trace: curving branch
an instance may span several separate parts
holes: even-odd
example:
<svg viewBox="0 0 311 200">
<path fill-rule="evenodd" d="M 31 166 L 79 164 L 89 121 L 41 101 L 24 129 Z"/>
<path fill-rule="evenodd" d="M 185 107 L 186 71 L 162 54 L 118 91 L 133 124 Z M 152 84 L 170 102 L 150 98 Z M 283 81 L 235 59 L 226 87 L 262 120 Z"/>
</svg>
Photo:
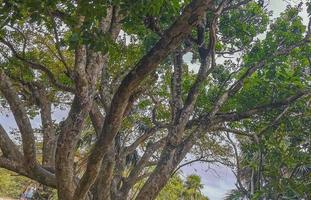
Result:
<svg viewBox="0 0 311 200">
<path fill-rule="evenodd" d="M 14 47 L 13 44 L 1 37 L 0 38 L 0 42 L 4 44 L 10 49 L 14 56 L 28 66 L 33 69 L 38 70 L 46 74 L 51 83 L 52 84 L 56 87 L 64 91 L 67 91 L 73 93 L 75 92 L 75 89 L 69 86 L 64 85 L 57 80 L 54 74 L 45 66 L 39 63 L 38 63 L 28 60 L 24 57 L 18 54 L 18 53 Z"/>
<path fill-rule="evenodd" d="M 0 167 L 4 168 L 11 171 L 18 173 L 22 175 L 27 176 L 27 172 L 24 169 L 21 164 L 17 162 L 5 157 L 6 156 L 0 156 Z"/>
<path fill-rule="evenodd" d="M 67 63 L 62 51 L 61 52 L 60 46 L 61 42 L 60 44 L 59 34 L 57 29 L 57 25 L 53 15 L 52 13 L 49 13 L 50 15 L 52 25 L 55 41 L 56 42 L 55 45 L 56 51 L 57 49 L 58 56 L 57 56 L 60 61 L 62 62 L 65 67 L 68 73 L 69 71 L 70 73 L 70 69 Z"/>
<path fill-rule="evenodd" d="M 246 111 L 240 112 L 228 112 L 226 113 L 218 112 L 213 119 L 209 117 L 210 115 L 211 114 L 207 113 L 195 119 L 189 120 L 186 127 L 189 129 L 200 125 L 206 127 L 209 125 L 214 125 L 219 123 L 228 122 L 232 122 L 241 120 L 253 117 L 267 111 L 280 108 L 289 105 L 293 103 L 299 99 L 305 96 L 309 96 L 311 95 L 311 91 L 307 90 L 302 91 L 298 90 L 295 95 L 290 96 L 282 100 L 276 102 L 260 105 Z"/>
<path fill-rule="evenodd" d="M 19 150 L 18 149 L 17 145 L 11 140 L 9 136 L 5 130 L 0 123 L 0 148 L 4 157 L 17 161 L 19 161 L 23 160 L 23 156 Z"/>
<path fill-rule="evenodd" d="M 33 168 L 37 164 L 36 155 L 36 151 L 35 138 L 31 124 L 26 112 L 25 107 L 24 109 L 23 104 L 16 93 L 10 80 L 2 70 L 0 68 L 0 90 L 8 102 L 10 106 L 10 108 L 14 116 L 16 122 L 21 133 L 22 139 L 23 148 L 23 152 L 25 157 L 24 161 L 25 165 L 29 168 Z"/>
<path fill-rule="evenodd" d="M 140 180 L 139 176 L 146 165 L 147 165 L 150 158 L 154 153 L 156 151 L 163 147 L 167 138 L 163 138 L 161 139 L 147 147 L 146 151 L 145 152 L 135 167 L 130 173 L 128 177 L 125 179 L 123 184 L 121 190 L 126 195 L 135 183 Z"/>
<path fill-rule="evenodd" d="M 210 113 L 210 117 L 212 117 L 216 115 L 220 109 L 223 104 L 229 99 L 227 98 L 234 96 L 243 86 L 246 79 L 252 75 L 259 69 L 263 67 L 264 67 L 267 62 L 267 60 L 260 60 L 262 61 L 256 63 L 251 67 L 242 75 L 240 79 L 239 79 L 231 85 L 229 89 L 221 95 L 214 105 L 213 109 Z M 273 53 L 273 56 L 287 55 L 294 49 L 300 46 L 306 42 L 308 42 L 307 38 L 306 38 L 302 40 L 302 41 L 290 46 L 286 48 L 281 48 L 277 50 Z"/>
<path fill-rule="evenodd" d="M 28 87 L 30 90 L 35 100 L 36 105 L 40 108 L 40 112 L 42 127 L 43 136 L 42 157 L 42 163 L 43 167 L 53 172 L 55 171 L 55 155 L 57 139 L 56 131 L 54 125 L 52 118 L 52 104 L 50 100 L 46 94 L 47 92 L 43 85 L 31 83 L 27 83 Z"/>
<path fill-rule="evenodd" d="M 197 24 L 204 14 L 207 9 L 209 8 L 211 1 L 207 0 L 193 0 L 184 10 L 182 14 L 168 30 L 166 30 L 162 37 L 154 46 L 137 64 L 126 76 L 121 83 L 112 100 L 110 109 L 105 119 L 103 130 L 90 156 L 86 171 L 78 185 L 73 199 L 83 199 L 87 193 L 99 171 L 101 162 L 100 162 L 113 142 L 113 140 L 117 133 L 121 124 L 122 117 L 127 105 L 129 98 L 134 90 L 149 74 L 155 70 L 158 66 L 179 44 L 191 31 L 193 27 Z"/>
<path fill-rule="evenodd" d="M 218 113 L 215 117 L 215 121 L 229 122 L 230 121 L 237 121 L 243 119 L 249 118 L 253 116 L 257 115 L 263 112 L 289 105 L 293 103 L 299 99 L 305 96 L 309 96 L 311 95 L 311 91 L 307 90 L 304 91 L 299 91 L 294 95 L 290 96 L 283 100 L 278 101 L 273 103 L 261 105 L 249 110 L 242 112 L 240 112 Z"/>
<path fill-rule="evenodd" d="M 260 130 L 258 134 L 256 135 L 259 137 L 265 133 L 268 129 L 277 125 L 281 119 L 282 118 L 283 118 L 286 113 L 287 113 L 289 109 L 289 105 L 287 105 L 279 115 L 269 124 Z"/>
<path fill-rule="evenodd" d="M 173 113 L 172 116 L 175 117 L 176 117 L 177 112 L 181 109 L 183 105 L 182 94 L 182 85 L 183 65 L 183 57 L 182 59 L 183 54 L 178 50 L 173 55 L 173 72 L 171 80 L 171 91 L 172 97 L 171 104 Z"/>
<path fill-rule="evenodd" d="M 254 137 L 254 134 L 250 133 L 237 129 L 236 129 L 225 127 L 219 126 L 221 127 L 215 127 L 214 126 L 213 131 L 215 130 L 216 131 L 221 131 L 233 133 L 233 134 L 238 135 L 250 137 Z"/>
<path fill-rule="evenodd" d="M 215 163 L 226 164 L 221 161 L 216 159 L 209 159 L 202 157 L 201 157 L 193 160 L 191 160 L 182 164 L 177 167 L 171 175 L 172 176 L 173 176 L 182 168 L 188 165 L 190 165 L 197 162 L 208 163 Z"/>
<path fill-rule="evenodd" d="M 247 195 L 248 193 L 248 192 L 243 185 L 241 179 L 241 173 L 240 175 L 241 170 L 241 166 L 240 162 L 241 164 L 240 157 L 238 151 L 238 149 L 236 145 L 232 139 L 231 138 L 229 134 L 230 133 L 226 133 L 226 135 L 230 145 L 231 145 L 233 149 L 236 162 L 237 169 L 235 173 L 233 170 L 234 175 L 235 174 L 237 181 L 237 185 L 240 187 L 238 187 L 243 193 Z"/>
<path fill-rule="evenodd" d="M 63 121 L 57 143 L 56 158 L 56 172 L 59 196 L 59 198 L 66 200 L 75 199 L 84 199 L 84 197 L 73 197 L 76 190 L 76 182 L 74 168 L 75 149 L 86 118 L 89 114 L 92 108 L 94 98 L 96 94 L 97 84 L 100 74 L 106 63 L 108 55 L 107 52 L 102 52 L 91 49 L 85 45 L 81 44 L 76 47 L 75 52 L 74 78 L 76 90 L 72 105 L 70 109 L 68 117 Z M 106 15 L 103 23 L 109 23 L 107 24 L 100 24 L 98 28 L 106 27 L 110 27 L 112 22 L 111 15 Z M 85 18 L 84 16 L 83 16 L 79 16 L 79 22 L 76 28 L 80 30 Z M 118 35 L 120 29 L 117 28 L 113 28 L 114 34 Z M 103 158 L 99 158 L 98 163 L 100 164 Z M 94 176 L 91 183 L 94 183 L 96 177 Z M 86 195 L 87 191 L 83 194 Z M 99 166 L 97 174 L 100 168 Z M 106 32 L 110 30 L 105 30 Z"/>
<path fill-rule="evenodd" d="M 99 106 L 94 102 L 89 114 L 92 124 L 97 135 L 98 136 L 101 132 L 104 120 L 104 116 L 101 112 Z"/>
<path fill-rule="evenodd" d="M 182 135 L 183 135 L 199 94 L 199 89 L 206 78 L 213 70 L 215 66 L 214 60 L 215 52 L 215 47 L 217 38 L 216 35 L 218 18 L 222 12 L 223 8 L 228 2 L 227 0 L 223 0 L 216 10 L 209 25 L 209 34 L 210 34 L 208 47 L 205 46 L 205 30 L 207 19 L 203 13 L 203 18 L 198 27 L 198 39 L 199 53 L 201 60 L 201 65 L 198 74 L 194 83 L 191 87 L 186 98 L 183 108 L 178 113 L 174 120 L 172 128 L 169 131 L 167 142 L 162 152 L 158 163 L 155 169 L 143 186 L 136 199 L 138 200 L 147 198 L 155 198 L 158 193 L 164 186 L 168 180 L 171 174 L 184 157 L 186 152 L 184 150 L 192 147 L 192 144 L 187 145 L 182 143 Z M 154 188 L 154 182 L 158 183 Z"/>
</svg>

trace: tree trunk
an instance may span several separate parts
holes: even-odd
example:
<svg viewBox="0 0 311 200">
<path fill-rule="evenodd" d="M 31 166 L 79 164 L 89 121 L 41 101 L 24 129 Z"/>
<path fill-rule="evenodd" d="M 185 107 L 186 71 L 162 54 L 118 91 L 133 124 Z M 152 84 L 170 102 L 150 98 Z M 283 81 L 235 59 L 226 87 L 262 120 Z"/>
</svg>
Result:
<svg viewBox="0 0 311 200">
<path fill-rule="evenodd" d="M 105 156 L 102 162 L 101 171 L 100 169 L 99 175 L 95 184 L 94 185 L 94 194 L 93 199 L 96 200 L 111 200 L 111 193 L 112 181 L 114 173 L 115 163 L 115 154 L 113 149 L 111 149 L 109 153 Z"/>
<path fill-rule="evenodd" d="M 54 126 L 53 128 L 53 123 L 51 115 L 51 104 L 48 102 L 43 102 L 41 110 L 41 117 L 43 129 L 43 142 L 42 163 L 43 167 L 49 170 L 50 171 L 54 171 L 55 163 L 56 140 L 56 136 Z"/>
<path fill-rule="evenodd" d="M 185 140 L 181 142 L 181 140 L 178 145 L 172 145 L 172 143 L 168 141 L 162 152 L 160 159 L 155 169 L 150 176 L 137 196 L 135 200 L 152 200 L 156 198 L 159 193 L 164 187 L 168 181 L 171 177 L 171 175 L 193 146 L 194 142 L 193 138 L 196 136 L 194 134 L 193 137 L 189 137 Z"/>
</svg>

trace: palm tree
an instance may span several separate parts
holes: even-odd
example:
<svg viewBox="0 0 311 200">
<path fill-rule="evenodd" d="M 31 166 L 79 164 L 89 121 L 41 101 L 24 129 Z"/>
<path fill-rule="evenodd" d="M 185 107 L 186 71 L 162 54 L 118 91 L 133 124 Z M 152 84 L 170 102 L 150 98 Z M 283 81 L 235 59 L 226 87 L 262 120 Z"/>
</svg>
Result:
<svg viewBox="0 0 311 200">
<path fill-rule="evenodd" d="M 187 177 L 185 184 L 186 190 L 185 190 L 183 195 L 186 200 L 208 200 L 208 198 L 202 195 L 201 190 L 203 187 L 203 183 L 202 185 L 200 176 L 193 174 Z"/>
<path fill-rule="evenodd" d="M 239 200 L 244 199 L 244 195 L 245 196 L 241 191 L 237 189 L 234 189 L 232 190 L 225 195 L 227 196 L 223 199 L 226 200 Z"/>
</svg>

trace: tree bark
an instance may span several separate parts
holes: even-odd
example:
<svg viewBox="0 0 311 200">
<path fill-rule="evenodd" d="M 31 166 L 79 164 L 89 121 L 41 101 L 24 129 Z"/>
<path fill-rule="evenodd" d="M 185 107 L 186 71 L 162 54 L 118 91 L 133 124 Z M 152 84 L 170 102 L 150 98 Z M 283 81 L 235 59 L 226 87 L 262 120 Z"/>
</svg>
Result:
<svg viewBox="0 0 311 200">
<path fill-rule="evenodd" d="M 194 0 L 186 7 L 183 13 L 175 22 L 164 34 L 163 36 L 155 45 L 140 61 L 133 70 L 131 70 L 127 76 L 123 80 L 119 88 L 113 97 L 110 109 L 105 119 L 103 130 L 89 158 L 89 159 L 86 171 L 81 180 L 76 191 L 75 199 L 83 199 L 89 189 L 92 185 L 99 171 L 101 161 L 112 144 L 112 142 L 120 127 L 123 114 L 130 96 L 135 89 L 151 72 L 155 70 L 162 60 L 177 47 L 182 39 L 190 33 L 192 29 L 200 20 L 210 5 L 211 1 L 207 0 Z"/>
<path fill-rule="evenodd" d="M 135 200 L 152 200 L 156 198 L 158 194 L 163 188 L 171 177 L 172 174 L 176 168 L 180 163 L 192 147 L 195 141 L 195 137 L 189 137 L 181 143 L 178 147 L 167 144 L 164 148 L 163 152 L 161 155 L 160 160 L 156 168 L 152 173 L 137 196 Z"/>
<path fill-rule="evenodd" d="M 56 143 L 57 139 L 51 115 L 51 104 L 47 101 L 41 109 L 41 117 L 43 129 L 43 154 L 42 163 L 43 167 L 44 167 L 52 171 L 54 171 L 55 165 L 55 161 Z"/>
<path fill-rule="evenodd" d="M 94 195 L 93 199 L 96 200 L 111 200 L 112 193 L 112 182 L 114 175 L 115 163 L 115 154 L 114 149 L 110 149 L 108 154 L 104 157 L 100 172 L 94 185 L 94 191 L 93 195 Z"/>
<path fill-rule="evenodd" d="M 10 106 L 10 108 L 14 116 L 16 122 L 21 133 L 22 139 L 24 157 L 25 157 L 24 161 L 25 167 L 29 170 L 31 170 L 31 168 L 35 167 L 37 163 L 36 156 L 35 138 L 31 124 L 26 112 L 25 107 L 24 109 L 23 104 L 14 90 L 13 86 L 10 80 L 1 69 L 0 71 L 0 90 L 7 100 Z"/>
</svg>

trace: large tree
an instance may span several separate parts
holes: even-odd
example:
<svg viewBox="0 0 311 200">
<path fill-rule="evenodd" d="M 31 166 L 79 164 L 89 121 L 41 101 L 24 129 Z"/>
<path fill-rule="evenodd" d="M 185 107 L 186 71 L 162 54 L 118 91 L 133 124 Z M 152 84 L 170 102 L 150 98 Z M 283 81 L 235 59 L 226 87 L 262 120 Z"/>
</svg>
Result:
<svg viewBox="0 0 311 200">
<path fill-rule="evenodd" d="M 21 140 L 13 139 L 4 128 L 0 125 L 0 166 L 30 178 L 44 185 L 57 189 L 59 200 L 97 199 L 155 199 L 175 171 L 179 168 L 188 153 L 195 157 L 194 161 L 223 162 L 228 148 L 222 141 L 224 131 L 233 126 L 238 126 L 242 131 L 249 121 L 255 122 L 264 118 L 272 112 L 277 113 L 297 102 L 306 102 L 310 93 L 310 46 L 311 24 L 305 27 L 299 14 L 302 4 L 288 8 L 277 20 L 271 21 L 264 1 L 238 0 L 222 0 L 162 1 L 158 0 L 140 1 L 125 0 L 99 1 L 75 1 L 3 0 L 0 9 L 0 42 L 1 48 L 0 77 L 1 105 L 12 113 L 16 121 Z M 69 113 L 60 123 L 56 122 L 53 114 L 63 108 Z M 39 129 L 34 128 L 31 119 L 38 115 L 42 124 Z M 142 185 L 138 193 L 132 193 L 138 183 Z M 189 64 L 189 55 L 193 64 Z"/>
</svg>

